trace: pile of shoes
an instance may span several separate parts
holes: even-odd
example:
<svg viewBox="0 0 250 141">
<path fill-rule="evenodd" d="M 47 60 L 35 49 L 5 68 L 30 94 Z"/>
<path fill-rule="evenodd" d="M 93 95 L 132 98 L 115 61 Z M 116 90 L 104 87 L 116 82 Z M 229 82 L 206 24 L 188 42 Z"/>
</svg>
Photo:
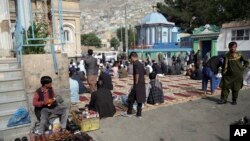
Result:
<svg viewBox="0 0 250 141">
<path fill-rule="evenodd" d="M 17 138 L 13 141 L 28 141 L 28 138 L 27 137 L 23 137 L 21 138 Z"/>
<path fill-rule="evenodd" d="M 74 135 L 69 132 L 70 131 L 64 130 L 66 131 L 62 131 L 49 134 L 36 135 L 35 137 L 35 141 L 61 141 Z"/>
<path fill-rule="evenodd" d="M 236 121 L 230 125 L 250 125 L 250 117 L 244 116 L 246 117 L 241 118 L 240 120 Z"/>
<path fill-rule="evenodd" d="M 91 138 L 88 134 L 81 132 L 77 132 L 79 133 L 76 133 L 72 136 L 64 139 L 61 141 L 94 141 L 92 137 Z"/>
</svg>

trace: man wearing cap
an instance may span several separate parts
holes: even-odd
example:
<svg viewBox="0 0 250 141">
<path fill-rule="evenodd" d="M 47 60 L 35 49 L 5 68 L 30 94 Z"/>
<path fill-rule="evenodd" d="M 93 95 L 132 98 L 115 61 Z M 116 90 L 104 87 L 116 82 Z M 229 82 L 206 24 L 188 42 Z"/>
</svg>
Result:
<svg viewBox="0 0 250 141">
<path fill-rule="evenodd" d="M 222 79 L 220 85 L 221 89 L 222 87 L 221 96 L 221 100 L 217 103 L 219 104 L 223 104 L 227 103 L 227 99 L 231 88 L 232 94 L 232 105 L 236 105 L 239 91 L 242 88 L 243 84 L 243 73 L 245 69 L 249 66 L 249 62 L 238 52 L 236 51 L 237 45 L 237 43 L 235 42 L 230 42 L 229 45 L 229 51 L 225 56 L 224 62 L 222 70 Z"/>
</svg>

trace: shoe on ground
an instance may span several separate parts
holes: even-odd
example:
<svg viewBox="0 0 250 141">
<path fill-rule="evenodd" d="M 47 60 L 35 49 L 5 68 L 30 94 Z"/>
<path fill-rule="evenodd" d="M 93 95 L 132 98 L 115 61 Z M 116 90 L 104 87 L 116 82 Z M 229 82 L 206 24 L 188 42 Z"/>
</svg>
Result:
<svg viewBox="0 0 250 141">
<path fill-rule="evenodd" d="M 28 138 L 26 137 L 22 137 L 22 141 L 28 141 Z"/>
<path fill-rule="evenodd" d="M 21 139 L 19 138 L 17 138 L 13 141 L 21 141 Z"/>
<path fill-rule="evenodd" d="M 132 117 L 132 114 L 128 114 L 127 112 L 123 112 L 122 114 L 121 112 L 121 116 L 126 117 Z"/>
<path fill-rule="evenodd" d="M 234 101 L 230 104 L 235 105 L 237 105 L 237 103 L 238 102 Z"/>
<path fill-rule="evenodd" d="M 226 104 L 228 102 L 224 100 L 221 100 L 217 103 L 220 104 Z"/>
</svg>

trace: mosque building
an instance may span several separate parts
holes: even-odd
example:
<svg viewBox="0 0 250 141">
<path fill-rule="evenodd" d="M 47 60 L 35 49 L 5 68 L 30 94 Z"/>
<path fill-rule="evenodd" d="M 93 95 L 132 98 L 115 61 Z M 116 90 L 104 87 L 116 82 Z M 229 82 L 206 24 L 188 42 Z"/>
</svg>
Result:
<svg viewBox="0 0 250 141">
<path fill-rule="evenodd" d="M 175 26 L 175 23 L 171 22 L 170 22 L 160 13 L 154 11 L 154 12 L 148 14 L 143 18 L 139 24 L 135 26 L 137 33 L 138 38 L 137 47 L 135 48 L 130 48 L 128 51 L 129 53 L 133 51 L 138 53 L 139 57 L 142 59 L 146 58 L 147 54 L 148 56 L 149 54 L 152 59 L 156 59 L 159 53 L 161 53 L 164 58 L 167 54 L 169 58 L 170 57 L 177 53 L 178 54 L 182 52 L 190 52 L 192 49 L 192 47 L 182 47 L 180 43 L 180 35 L 178 31 L 178 27 Z"/>
</svg>

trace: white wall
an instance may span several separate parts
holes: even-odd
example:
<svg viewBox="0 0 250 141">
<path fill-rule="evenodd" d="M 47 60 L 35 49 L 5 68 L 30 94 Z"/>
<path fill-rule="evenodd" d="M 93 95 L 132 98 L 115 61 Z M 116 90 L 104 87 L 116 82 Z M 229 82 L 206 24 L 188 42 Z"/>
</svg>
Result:
<svg viewBox="0 0 250 141">
<path fill-rule="evenodd" d="M 248 27 L 243 27 L 231 28 L 221 29 L 220 34 L 218 38 L 217 44 L 218 50 L 219 51 L 228 51 L 228 45 L 232 40 L 231 41 L 232 34 L 232 30 L 242 29 L 246 29 L 246 28 L 250 29 L 250 26 L 246 26 Z M 240 51 L 250 51 L 250 40 L 236 40 L 236 43 L 237 41 L 238 46 L 237 50 Z"/>
</svg>

